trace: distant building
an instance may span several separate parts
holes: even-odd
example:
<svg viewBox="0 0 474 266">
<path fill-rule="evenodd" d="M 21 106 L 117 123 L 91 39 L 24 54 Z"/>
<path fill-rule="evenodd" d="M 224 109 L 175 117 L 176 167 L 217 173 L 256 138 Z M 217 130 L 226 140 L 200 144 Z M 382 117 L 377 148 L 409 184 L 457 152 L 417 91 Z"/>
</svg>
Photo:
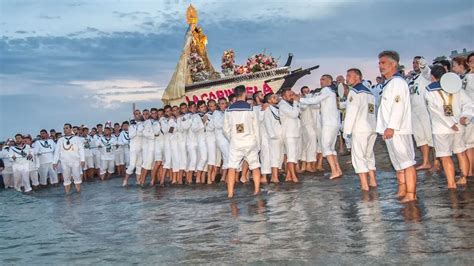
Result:
<svg viewBox="0 0 474 266">
<path fill-rule="evenodd" d="M 452 59 L 459 56 L 466 57 L 471 53 L 474 52 L 473 50 L 469 51 L 465 48 L 464 47 L 462 53 L 460 53 L 456 50 L 452 51 L 450 57 Z"/>
</svg>

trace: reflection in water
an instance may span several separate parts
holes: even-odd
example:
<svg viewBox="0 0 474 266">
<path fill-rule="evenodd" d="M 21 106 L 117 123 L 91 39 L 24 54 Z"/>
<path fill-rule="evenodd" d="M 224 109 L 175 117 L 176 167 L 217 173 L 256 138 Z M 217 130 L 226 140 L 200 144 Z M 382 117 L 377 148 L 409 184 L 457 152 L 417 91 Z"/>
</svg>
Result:
<svg viewBox="0 0 474 266">
<path fill-rule="evenodd" d="M 474 181 L 463 190 L 448 192 L 445 188 L 445 179 L 437 175 L 429 176 L 419 175 L 419 201 L 402 205 L 395 199 L 396 183 L 392 170 L 378 172 L 379 188 L 367 193 L 360 192 L 356 175 L 347 175 L 342 179 L 331 181 L 321 175 L 303 176 L 300 184 L 267 185 L 259 196 L 252 196 L 252 185 L 237 186 L 236 197 L 230 200 L 226 198 L 225 185 L 175 186 L 160 188 L 121 187 L 121 179 L 114 179 L 104 182 L 84 183 L 82 194 L 64 195 L 61 187 L 47 189 L 24 195 L 8 190 L 0 193 L 0 264 L 57 264 L 61 262 L 68 264 L 198 264 L 212 262 L 216 264 L 258 264 L 264 262 L 283 264 L 397 264 L 414 262 L 440 264 L 454 258 L 461 264 L 471 259 L 474 246 L 473 208 Z"/>
</svg>

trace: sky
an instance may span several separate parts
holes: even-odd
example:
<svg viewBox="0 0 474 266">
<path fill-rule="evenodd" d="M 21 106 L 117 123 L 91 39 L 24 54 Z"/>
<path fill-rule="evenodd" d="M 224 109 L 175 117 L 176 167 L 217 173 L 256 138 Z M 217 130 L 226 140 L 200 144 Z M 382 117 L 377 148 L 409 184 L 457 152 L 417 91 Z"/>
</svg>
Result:
<svg viewBox="0 0 474 266">
<path fill-rule="evenodd" d="M 181 51 L 187 26 L 185 16 L 187 6 L 192 3 L 198 11 L 199 22 L 208 38 L 207 49 L 214 67 L 219 69 L 222 51 L 234 48 L 237 64 L 243 64 L 248 56 L 265 51 L 279 59 L 283 65 L 289 52 L 294 54 L 293 68 L 321 65 L 319 69 L 299 81 L 293 89 L 306 85 L 312 88 L 319 88 L 319 77 L 326 73 L 337 75 L 352 67 L 359 67 L 367 78 L 373 80 L 378 75 L 377 54 L 383 50 L 395 50 L 400 53 L 402 63 L 410 70 L 412 56 L 421 55 L 430 61 L 437 56 L 449 55 L 452 50 L 474 49 L 474 0 L 427 0 L 403 1 L 369 0 L 285 1 L 209 0 L 205 1 L 161 0 L 0 0 L 0 141 L 17 133 L 37 134 L 40 129 L 61 129 L 64 122 L 91 126 L 108 121 L 120 122 L 130 119 L 133 102 L 140 108 L 161 107 L 160 95 L 170 80 Z"/>
</svg>

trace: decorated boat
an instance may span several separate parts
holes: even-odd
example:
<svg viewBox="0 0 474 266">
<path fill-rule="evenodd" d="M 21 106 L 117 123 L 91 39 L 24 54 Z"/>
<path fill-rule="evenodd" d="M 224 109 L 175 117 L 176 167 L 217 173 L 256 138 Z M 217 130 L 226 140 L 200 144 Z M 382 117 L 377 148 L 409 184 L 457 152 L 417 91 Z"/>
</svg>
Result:
<svg viewBox="0 0 474 266">
<path fill-rule="evenodd" d="M 291 65 L 293 55 L 289 54 L 285 64 L 282 66 L 278 67 L 276 59 L 264 53 L 250 57 L 244 65 L 234 65 L 234 50 L 226 50 L 223 55 L 221 68 L 223 72 L 216 72 L 207 55 L 207 38 L 202 29 L 197 24 L 198 18 L 196 9 L 191 5 L 187 9 L 186 16 L 188 27 L 185 38 L 185 43 L 177 65 L 172 77 L 162 96 L 162 101 L 166 104 L 176 105 L 185 102 L 214 99 L 216 100 L 222 97 L 227 97 L 233 93 L 233 89 L 238 85 L 244 85 L 250 94 L 261 90 L 264 94 L 271 92 L 275 92 L 282 88 L 292 88 L 295 83 L 302 77 L 311 73 L 311 71 L 318 68 L 318 65 L 306 69 L 300 68 L 292 70 Z"/>
</svg>

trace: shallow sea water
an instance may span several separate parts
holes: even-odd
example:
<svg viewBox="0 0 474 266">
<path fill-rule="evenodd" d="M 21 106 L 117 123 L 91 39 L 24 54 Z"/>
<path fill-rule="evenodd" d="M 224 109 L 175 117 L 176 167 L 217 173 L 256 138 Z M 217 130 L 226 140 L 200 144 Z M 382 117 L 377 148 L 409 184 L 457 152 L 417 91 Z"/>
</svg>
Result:
<svg viewBox="0 0 474 266">
<path fill-rule="evenodd" d="M 321 264 L 328 265 L 425 263 L 430 264 L 456 264 L 473 265 L 474 258 L 474 180 L 465 188 L 449 192 L 443 175 L 420 172 L 418 183 L 418 202 L 402 206 L 394 196 L 396 189 L 395 175 L 388 162 L 384 147 L 377 143 L 378 189 L 366 194 L 359 192 L 358 179 L 350 166 L 346 166 L 346 176 L 330 182 L 324 174 L 304 174 L 299 184 L 266 185 L 259 196 L 252 196 L 253 185 L 238 185 L 235 199 L 227 199 L 224 185 L 169 186 L 162 188 L 121 187 L 121 180 L 116 178 L 103 182 L 99 181 L 84 183 L 82 193 L 65 196 L 62 187 L 50 188 L 24 195 L 11 190 L 0 190 L 0 264 L 121 264 Z M 349 158 L 342 157 L 340 161 L 343 165 Z"/>
</svg>

